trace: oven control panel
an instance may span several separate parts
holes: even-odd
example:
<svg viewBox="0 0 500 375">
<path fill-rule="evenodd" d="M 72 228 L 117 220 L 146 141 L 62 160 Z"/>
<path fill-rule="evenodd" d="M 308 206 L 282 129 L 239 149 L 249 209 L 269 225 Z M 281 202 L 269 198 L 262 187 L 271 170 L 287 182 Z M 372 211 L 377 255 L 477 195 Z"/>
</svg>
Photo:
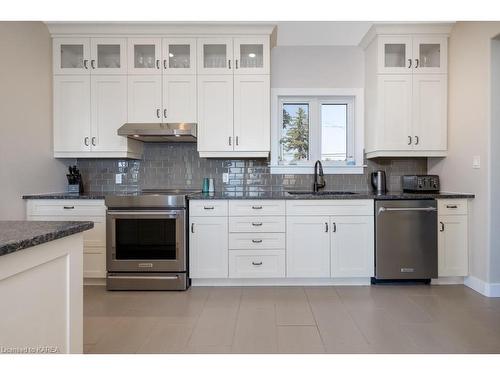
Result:
<svg viewBox="0 0 500 375">
<path fill-rule="evenodd" d="M 402 177 L 402 187 L 404 192 L 439 192 L 440 188 L 439 176 L 435 175 L 406 175 Z"/>
</svg>

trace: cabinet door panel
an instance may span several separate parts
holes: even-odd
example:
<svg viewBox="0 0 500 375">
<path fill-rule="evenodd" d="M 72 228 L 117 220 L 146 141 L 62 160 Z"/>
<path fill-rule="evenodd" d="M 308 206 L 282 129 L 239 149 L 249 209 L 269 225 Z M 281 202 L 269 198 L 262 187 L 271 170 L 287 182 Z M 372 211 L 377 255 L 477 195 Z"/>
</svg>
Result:
<svg viewBox="0 0 500 375">
<path fill-rule="evenodd" d="M 234 147 L 235 151 L 270 151 L 270 88 L 269 75 L 234 75 L 234 129 L 235 143 Z"/>
<path fill-rule="evenodd" d="M 447 147 L 447 82 L 446 75 L 436 74 L 431 74 L 427 75 L 413 75 L 413 132 L 415 149 L 422 150 L 437 151 L 441 150 L 446 151 Z"/>
<path fill-rule="evenodd" d="M 90 38 L 53 38 L 53 73 L 57 75 L 62 74 L 90 74 Z"/>
<path fill-rule="evenodd" d="M 257 38 L 246 38 L 240 37 L 238 38 L 234 38 L 234 63 L 235 67 L 234 74 L 270 74 L 270 56 L 269 37 Z"/>
<path fill-rule="evenodd" d="M 443 74 L 447 73 L 447 36 L 419 36 L 413 38 L 413 57 L 414 61 L 413 72 L 415 74 L 427 74 L 436 73 Z"/>
<path fill-rule="evenodd" d="M 190 220 L 190 244 L 189 248 L 190 266 L 190 278 L 228 278 L 228 221 L 227 217 L 192 217 Z"/>
<path fill-rule="evenodd" d="M 60 76 L 54 76 L 54 148 L 54 152 L 73 152 L 90 151 L 90 134 L 91 130 L 90 107 L 90 76 L 80 75 L 62 75 Z"/>
<path fill-rule="evenodd" d="M 397 151 L 406 151 L 412 148 L 409 137 L 412 137 L 412 119 L 411 115 L 412 97 L 412 77 L 409 73 L 408 75 L 382 75 L 378 76 L 379 92 L 378 98 L 379 102 L 379 118 L 380 130 L 376 136 L 379 139 L 378 144 L 380 150 Z"/>
<path fill-rule="evenodd" d="M 232 75 L 234 70 L 233 49 L 233 45 L 232 38 L 201 38 L 197 40 L 198 55 L 197 63 L 198 69 L 198 74 L 214 74 L 219 75 L 223 74 Z"/>
<path fill-rule="evenodd" d="M 127 138 L 122 136 L 117 135 L 117 129 L 127 122 L 127 77 L 123 76 L 111 75 L 107 76 L 101 75 L 92 76 L 91 92 L 92 134 L 92 149 L 95 151 L 127 151 Z"/>
<path fill-rule="evenodd" d="M 409 36 L 380 36 L 378 39 L 378 74 L 404 74 L 411 73 L 414 64 L 412 58 L 412 38 Z"/>
<path fill-rule="evenodd" d="M 188 75 L 196 74 L 196 57 L 197 53 L 196 46 L 196 39 L 192 38 L 166 38 L 162 40 L 163 56 L 163 72 L 169 75 L 174 74 Z"/>
<path fill-rule="evenodd" d="M 162 92 L 162 77 L 159 75 L 150 75 L 140 76 L 128 75 L 128 122 L 133 123 L 154 123 L 161 122 Z"/>
<path fill-rule="evenodd" d="M 207 75 L 198 77 L 198 151 L 233 151 L 233 77 L 225 75 Z"/>
<path fill-rule="evenodd" d="M 294 216 L 287 216 L 287 231 L 286 235 L 287 251 L 287 277 L 330 277 L 330 249 L 329 216 L 312 216 L 308 217 Z"/>
<path fill-rule="evenodd" d="M 197 123 L 196 92 L 196 76 L 192 75 L 165 75 L 163 78 L 163 112 L 162 114 L 164 122 L 175 123 Z"/>
<path fill-rule="evenodd" d="M 331 218 L 331 269 L 332 277 L 372 277 L 374 274 L 374 229 L 373 216 L 340 216 Z"/>
<path fill-rule="evenodd" d="M 161 38 L 129 38 L 127 51 L 128 57 L 128 70 L 129 74 L 161 74 Z"/>
<path fill-rule="evenodd" d="M 467 216 L 452 216 L 440 216 L 438 220 L 438 277 L 457 276 L 468 276 L 468 242 L 467 233 L 468 229 L 467 220 Z"/>
<path fill-rule="evenodd" d="M 92 74 L 104 74 L 108 75 L 113 74 L 127 74 L 127 42 L 126 38 L 91 38 L 91 53 L 90 68 Z"/>
</svg>

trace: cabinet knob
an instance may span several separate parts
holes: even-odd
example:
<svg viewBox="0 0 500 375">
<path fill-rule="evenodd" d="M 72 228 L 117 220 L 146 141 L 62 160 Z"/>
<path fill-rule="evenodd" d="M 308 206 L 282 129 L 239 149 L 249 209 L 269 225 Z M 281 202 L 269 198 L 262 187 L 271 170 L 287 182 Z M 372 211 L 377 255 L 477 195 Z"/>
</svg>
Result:
<svg viewBox="0 0 500 375">
<path fill-rule="evenodd" d="M 252 226 L 261 226 L 264 224 L 261 222 L 252 222 Z"/>
<path fill-rule="evenodd" d="M 253 239 L 252 242 L 255 243 L 262 243 L 262 239 L 257 240 Z"/>
<path fill-rule="evenodd" d="M 259 266 L 263 264 L 262 260 L 261 262 L 253 262 L 252 260 L 252 265 L 257 266 Z"/>
</svg>

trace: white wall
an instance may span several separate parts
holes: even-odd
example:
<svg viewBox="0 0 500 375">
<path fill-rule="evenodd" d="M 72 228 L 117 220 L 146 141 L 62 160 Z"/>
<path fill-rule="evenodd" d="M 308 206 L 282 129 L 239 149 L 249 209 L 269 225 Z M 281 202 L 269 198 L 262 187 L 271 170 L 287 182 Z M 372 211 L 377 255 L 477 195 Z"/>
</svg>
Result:
<svg viewBox="0 0 500 375">
<path fill-rule="evenodd" d="M 470 275 L 487 282 L 498 282 L 498 265 L 491 264 L 492 259 L 489 242 L 490 208 L 490 171 L 491 167 L 490 144 L 491 125 L 490 120 L 490 102 L 491 96 L 490 85 L 491 39 L 500 33 L 500 22 L 459 22 L 454 25 L 449 39 L 448 128 L 448 157 L 443 159 L 428 159 L 429 174 L 440 174 L 443 191 L 473 192 L 477 197 L 472 201 L 472 210 L 470 220 Z M 472 169 L 472 161 L 474 154 L 481 157 L 481 169 Z M 490 268 L 496 267 L 497 271 L 492 273 Z M 498 146 L 492 143 L 492 148 Z"/>
<path fill-rule="evenodd" d="M 24 203 L 21 198 L 21 194 L 61 191 L 65 188 L 65 164 L 52 158 L 52 79 L 51 56 L 51 40 L 46 26 L 40 22 L 0 22 L 0 115 L 0 219 L 7 220 L 24 219 Z"/>
<path fill-rule="evenodd" d="M 271 54 L 271 88 L 364 88 L 364 53 L 361 47 L 337 46 L 280 46 L 273 48 Z"/>
</svg>

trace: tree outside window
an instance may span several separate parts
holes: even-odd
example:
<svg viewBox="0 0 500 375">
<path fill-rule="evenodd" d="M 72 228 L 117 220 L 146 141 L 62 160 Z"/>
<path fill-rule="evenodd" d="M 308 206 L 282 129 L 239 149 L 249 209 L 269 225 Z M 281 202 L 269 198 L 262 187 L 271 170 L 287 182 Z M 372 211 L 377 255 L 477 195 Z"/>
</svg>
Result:
<svg viewBox="0 0 500 375">
<path fill-rule="evenodd" d="M 283 103 L 282 128 L 282 136 L 280 140 L 281 150 L 281 160 L 289 162 L 291 161 L 308 160 L 309 158 L 309 105 L 306 103 Z"/>
</svg>

